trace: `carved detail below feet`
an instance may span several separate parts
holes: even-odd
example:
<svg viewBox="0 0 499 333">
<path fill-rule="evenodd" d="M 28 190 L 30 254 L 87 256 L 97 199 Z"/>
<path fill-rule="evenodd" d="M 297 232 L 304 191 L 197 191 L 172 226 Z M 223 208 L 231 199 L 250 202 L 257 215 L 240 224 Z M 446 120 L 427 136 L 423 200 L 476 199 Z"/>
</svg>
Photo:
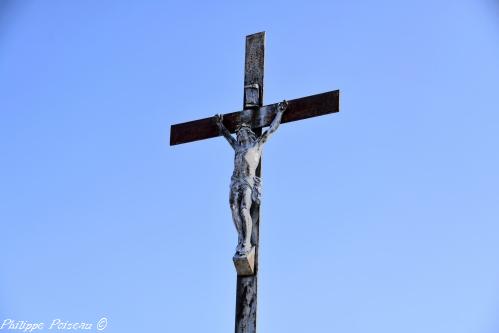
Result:
<svg viewBox="0 0 499 333">
<path fill-rule="evenodd" d="M 244 254 L 236 253 L 233 258 L 234 264 L 238 275 L 243 276 L 247 276 L 254 275 L 254 267 L 255 251 L 255 247 L 253 246 L 250 251 Z"/>
</svg>

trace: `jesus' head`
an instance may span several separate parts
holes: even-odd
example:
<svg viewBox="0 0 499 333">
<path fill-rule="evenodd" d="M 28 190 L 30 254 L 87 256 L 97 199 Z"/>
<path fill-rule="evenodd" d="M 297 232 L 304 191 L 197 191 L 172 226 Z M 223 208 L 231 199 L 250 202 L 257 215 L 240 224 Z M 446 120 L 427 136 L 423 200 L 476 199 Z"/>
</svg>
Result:
<svg viewBox="0 0 499 333">
<path fill-rule="evenodd" d="M 242 145 L 245 145 L 252 144 L 256 141 L 256 137 L 255 133 L 251 130 L 251 128 L 248 124 L 244 123 L 242 123 L 238 128 L 236 131 L 237 139 L 238 143 Z"/>
</svg>

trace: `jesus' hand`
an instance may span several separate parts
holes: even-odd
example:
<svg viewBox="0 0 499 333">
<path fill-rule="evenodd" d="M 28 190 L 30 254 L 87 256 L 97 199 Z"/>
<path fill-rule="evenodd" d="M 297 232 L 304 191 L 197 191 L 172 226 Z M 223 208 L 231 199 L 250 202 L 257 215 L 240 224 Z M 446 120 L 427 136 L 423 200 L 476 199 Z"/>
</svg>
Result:
<svg viewBox="0 0 499 333">
<path fill-rule="evenodd" d="M 287 109 L 288 105 L 288 102 L 285 100 L 284 100 L 278 104 L 278 110 L 279 112 L 283 112 Z"/>
<path fill-rule="evenodd" d="M 214 117 L 217 125 L 220 126 L 222 125 L 223 119 L 223 115 L 221 114 L 216 114 Z"/>
</svg>

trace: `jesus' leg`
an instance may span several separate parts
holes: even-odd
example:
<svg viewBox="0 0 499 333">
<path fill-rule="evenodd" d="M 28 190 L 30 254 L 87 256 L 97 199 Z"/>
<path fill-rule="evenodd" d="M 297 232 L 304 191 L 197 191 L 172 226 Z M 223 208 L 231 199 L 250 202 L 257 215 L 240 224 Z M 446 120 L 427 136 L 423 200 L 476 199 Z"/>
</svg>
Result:
<svg viewBox="0 0 499 333">
<path fill-rule="evenodd" d="M 242 221 L 241 221 L 239 205 L 240 197 L 239 193 L 237 189 L 231 189 L 230 194 L 230 206 L 232 214 L 233 221 L 238 234 L 238 244 L 236 248 L 236 252 L 240 252 L 242 245 L 243 247 L 243 235 L 244 233 Z"/>
<path fill-rule="evenodd" d="M 251 240 L 253 223 L 250 211 L 252 204 L 252 190 L 249 186 L 244 189 L 243 195 L 241 199 L 241 206 L 240 213 L 244 230 L 243 248 L 242 249 L 244 253 L 248 253 L 251 249 Z"/>
</svg>

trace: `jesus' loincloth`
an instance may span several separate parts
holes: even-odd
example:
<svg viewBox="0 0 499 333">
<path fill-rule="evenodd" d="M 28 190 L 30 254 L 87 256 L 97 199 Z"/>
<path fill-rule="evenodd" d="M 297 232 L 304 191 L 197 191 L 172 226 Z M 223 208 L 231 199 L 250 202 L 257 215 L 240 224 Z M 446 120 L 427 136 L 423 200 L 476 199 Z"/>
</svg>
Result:
<svg viewBox="0 0 499 333">
<path fill-rule="evenodd" d="M 230 188 L 231 192 L 240 193 L 244 192 L 245 188 L 250 188 L 252 192 L 252 201 L 259 205 L 261 197 L 261 178 L 257 176 L 247 177 L 238 177 L 233 175 L 231 178 Z"/>
</svg>

